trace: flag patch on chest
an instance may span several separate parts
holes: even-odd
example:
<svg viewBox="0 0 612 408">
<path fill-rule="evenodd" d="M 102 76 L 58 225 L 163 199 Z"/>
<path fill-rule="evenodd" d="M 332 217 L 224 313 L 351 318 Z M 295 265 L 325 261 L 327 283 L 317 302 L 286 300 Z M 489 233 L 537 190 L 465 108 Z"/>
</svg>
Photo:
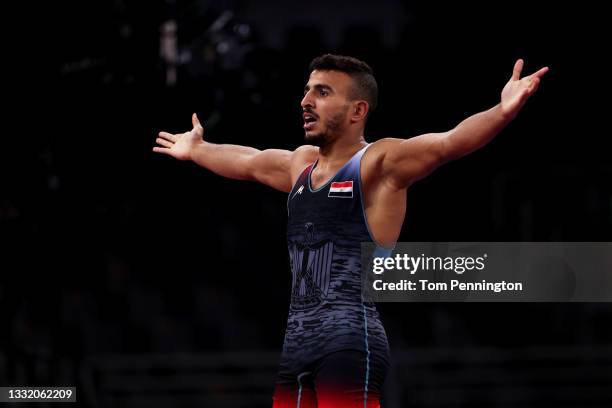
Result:
<svg viewBox="0 0 612 408">
<path fill-rule="evenodd" d="M 349 181 L 337 182 L 332 182 L 329 190 L 328 197 L 351 198 L 353 197 L 353 180 Z"/>
</svg>

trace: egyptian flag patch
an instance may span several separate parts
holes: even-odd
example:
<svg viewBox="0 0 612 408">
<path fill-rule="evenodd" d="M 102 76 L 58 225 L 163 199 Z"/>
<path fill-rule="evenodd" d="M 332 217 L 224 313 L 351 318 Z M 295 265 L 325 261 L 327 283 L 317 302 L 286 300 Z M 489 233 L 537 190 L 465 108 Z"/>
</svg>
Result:
<svg viewBox="0 0 612 408">
<path fill-rule="evenodd" d="M 353 180 L 349 181 L 337 182 L 332 182 L 329 190 L 328 197 L 351 198 L 353 197 Z"/>
</svg>

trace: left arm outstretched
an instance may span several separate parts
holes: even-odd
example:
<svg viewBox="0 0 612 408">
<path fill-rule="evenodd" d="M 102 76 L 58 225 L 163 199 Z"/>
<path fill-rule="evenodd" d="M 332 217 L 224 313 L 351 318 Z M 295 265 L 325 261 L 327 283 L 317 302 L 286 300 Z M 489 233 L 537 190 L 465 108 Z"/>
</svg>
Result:
<svg viewBox="0 0 612 408">
<path fill-rule="evenodd" d="M 383 139 L 378 142 L 385 152 L 381 170 L 383 176 L 397 188 L 405 188 L 414 182 L 424 177 L 441 165 L 447 162 L 464 156 L 482 147 L 494 138 L 518 113 L 527 100 L 537 89 L 543 75 L 549 70 L 547 66 L 528 76 L 520 78 L 524 60 L 519 59 L 515 64 L 511 78 L 502 90 L 500 103 L 488 110 L 472 115 L 447 132 L 437 133 L 430 133 L 407 139 Z"/>
</svg>

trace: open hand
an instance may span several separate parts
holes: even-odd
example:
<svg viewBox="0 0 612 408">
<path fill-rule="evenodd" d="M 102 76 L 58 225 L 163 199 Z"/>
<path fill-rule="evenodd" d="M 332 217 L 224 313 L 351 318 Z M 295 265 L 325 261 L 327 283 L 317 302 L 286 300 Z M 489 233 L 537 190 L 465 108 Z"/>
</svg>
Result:
<svg viewBox="0 0 612 408">
<path fill-rule="evenodd" d="M 502 90 L 501 97 L 501 107 L 503 114 L 511 118 L 515 117 L 529 97 L 536 91 L 540 83 L 542 77 L 548 72 L 549 68 L 545 67 L 530 75 L 522 78 L 520 76 L 524 63 L 523 59 L 518 59 L 514 66 L 512 77 Z"/>
<path fill-rule="evenodd" d="M 204 130 L 195 113 L 192 116 L 192 123 L 193 127 L 191 131 L 178 134 L 172 134 L 164 131 L 160 132 L 156 142 L 159 146 L 153 148 L 154 152 L 168 155 L 180 160 L 190 160 L 192 149 L 197 145 L 203 142 L 203 138 Z"/>
</svg>

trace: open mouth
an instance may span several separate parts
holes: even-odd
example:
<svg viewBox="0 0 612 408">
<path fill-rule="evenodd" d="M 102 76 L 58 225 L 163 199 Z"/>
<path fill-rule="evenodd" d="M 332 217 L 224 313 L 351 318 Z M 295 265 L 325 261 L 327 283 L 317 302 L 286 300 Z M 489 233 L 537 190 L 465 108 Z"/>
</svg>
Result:
<svg viewBox="0 0 612 408">
<path fill-rule="evenodd" d="M 303 115 L 304 121 L 304 129 L 308 130 L 314 127 L 314 126 L 317 121 L 316 117 L 310 114 L 306 113 Z"/>
</svg>

